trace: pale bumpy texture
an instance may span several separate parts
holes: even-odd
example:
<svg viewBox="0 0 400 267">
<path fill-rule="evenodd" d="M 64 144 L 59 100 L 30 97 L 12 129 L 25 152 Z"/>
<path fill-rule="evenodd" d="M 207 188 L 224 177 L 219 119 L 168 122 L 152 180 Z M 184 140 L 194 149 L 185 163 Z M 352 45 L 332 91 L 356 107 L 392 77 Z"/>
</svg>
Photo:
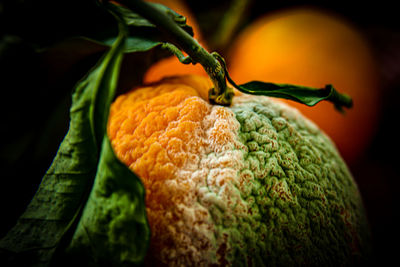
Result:
<svg viewBox="0 0 400 267">
<path fill-rule="evenodd" d="M 331 141 L 313 124 L 287 105 L 266 97 L 238 95 L 230 108 L 212 105 L 206 101 L 207 90 L 213 86 L 207 78 L 188 76 L 165 80 L 161 83 L 134 90 L 117 98 L 111 109 L 108 131 L 114 149 L 118 157 L 140 176 L 145 186 L 147 213 L 152 233 L 148 261 L 149 265 L 162 263 L 172 266 L 246 265 L 261 266 L 294 266 L 298 265 L 329 266 L 347 265 L 360 262 L 365 254 L 368 231 L 359 193 L 350 173 Z"/>
</svg>

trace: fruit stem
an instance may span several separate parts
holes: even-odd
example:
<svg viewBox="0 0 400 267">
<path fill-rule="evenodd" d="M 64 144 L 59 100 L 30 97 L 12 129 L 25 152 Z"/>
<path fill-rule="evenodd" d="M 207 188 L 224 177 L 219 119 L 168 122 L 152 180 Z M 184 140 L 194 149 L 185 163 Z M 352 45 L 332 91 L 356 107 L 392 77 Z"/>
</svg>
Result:
<svg viewBox="0 0 400 267">
<path fill-rule="evenodd" d="M 213 82 L 214 86 L 209 92 L 209 99 L 211 103 L 222 105 L 230 105 L 233 97 L 233 90 L 227 87 L 224 69 L 216 58 L 205 49 L 188 33 L 180 27 L 165 13 L 161 11 L 154 6 L 144 1 L 138 0 L 119 0 L 118 2 L 145 18 L 157 26 L 161 31 L 165 33 L 171 43 L 175 45 L 187 53 L 191 58 L 193 63 L 200 63 L 203 67 Z"/>
</svg>

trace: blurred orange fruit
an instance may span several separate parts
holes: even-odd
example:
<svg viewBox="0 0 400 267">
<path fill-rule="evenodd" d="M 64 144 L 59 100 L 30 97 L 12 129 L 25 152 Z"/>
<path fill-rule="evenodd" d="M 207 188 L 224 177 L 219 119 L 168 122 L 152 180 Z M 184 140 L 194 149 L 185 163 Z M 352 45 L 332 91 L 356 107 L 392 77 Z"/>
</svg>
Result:
<svg viewBox="0 0 400 267">
<path fill-rule="evenodd" d="M 186 74 L 195 74 L 204 76 L 208 76 L 200 64 L 193 65 L 191 64 L 186 65 L 181 63 L 175 56 L 171 56 L 156 63 L 147 71 L 144 77 L 144 83 L 154 82 L 159 80 L 164 77 L 171 76 Z M 159 3 L 165 5 L 179 14 L 185 16 L 187 20 L 187 24 L 193 28 L 194 34 L 194 38 L 199 41 L 199 43 L 205 48 L 204 42 L 201 35 L 201 31 L 195 18 L 190 9 L 183 0 L 146 0 L 149 2 Z"/>
<path fill-rule="evenodd" d="M 295 8 L 287 10 L 283 10 L 263 16 L 244 29 L 237 38 L 230 51 L 227 62 L 230 73 L 235 82 L 242 83 L 252 80 L 280 83 L 288 83 L 321 88 L 328 84 L 332 84 L 340 92 L 350 95 L 354 102 L 354 107 L 347 111 L 344 115 L 336 111 L 331 103 L 323 102 L 311 107 L 288 101 L 292 105 L 299 109 L 304 115 L 312 120 L 333 139 L 345 160 L 350 164 L 355 163 L 365 150 L 373 137 L 378 120 L 379 106 L 379 82 L 375 62 L 369 45 L 357 28 L 342 18 L 322 10 L 307 8 Z"/>
</svg>

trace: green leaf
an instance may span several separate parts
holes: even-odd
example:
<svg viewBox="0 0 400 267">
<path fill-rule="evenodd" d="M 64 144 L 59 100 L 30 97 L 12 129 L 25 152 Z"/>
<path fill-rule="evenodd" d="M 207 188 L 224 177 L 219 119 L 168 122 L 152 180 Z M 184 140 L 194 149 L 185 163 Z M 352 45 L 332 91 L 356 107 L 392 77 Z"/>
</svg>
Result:
<svg viewBox="0 0 400 267">
<path fill-rule="evenodd" d="M 109 8 L 122 17 L 130 32 L 126 42 L 125 51 L 126 53 L 141 52 L 148 51 L 164 43 L 166 38 L 162 32 L 154 24 L 133 11 L 125 7 L 113 4 L 109 4 L 108 7 Z M 148 2 L 148 4 L 151 5 L 167 15 L 175 21 L 177 25 L 193 36 L 193 28 L 186 24 L 186 18 L 167 7 L 161 4 Z M 101 42 L 105 45 L 109 45 L 114 42 L 114 38 L 112 37 Z"/>
<path fill-rule="evenodd" d="M 111 4 L 110 7 L 112 10 L 120 15 L 128 26 L 139 27 L 156 28 L 158 27 L 140 15 L 125 7 L 118 5 Z M 180 27 L 193 36 L 193 31 L 192 27 L 186 24 L 186 18 L 168 7 L 161 4 L 157 3 L 148 2 L 148 4 L 159 10 L 159 11 L 168 15 Z"/>
<path fill-rule="evenodd" d="M 325 86 L 325 88 L 320 89 L 309 87 L 296 85 L 272 83 L 257 81 L 252 81 L 241 85 L 237 85 L 230 76 L 224 59 L 217 53 L 213 51 L 213 56 L 220 62 L 225 72 L 226 78 L 230 84 L 240 91 L 247 94 L 268 96 L 286 99 L 298 102 L 309 106 L 313 106 L 319 102 L 324 100 L 332 102 L 338 111 L 343 112 L 343 107 L 350 108 L 353 106 L 353 101 L 348 95 L 339 93 L 333 86 L 329 84 Z"/>
<path fill-rule="evenodd" d="M 343 106 L 344 107 L 348 108 L 352 107 L 352 101 L 350 97 L 346 95 L 338 93 L 332 85 L 326 85 L 326 88 L 318 89 L 309 87 L 286 84 L 281 84 L 269 83 L 257 81 L 253 81 L 237 86 L 236 88 L 241 91 L 248 94 L 269 96 L 274 97 L 287 99 L 295 101 L 309 106 L 313 106 L 324 99 L 333 103 L 337 109 L 341 111 Z"/>
<path fill-rule="evenodd" d="M 70 246 L 67 251 L 68 259 L 79 259 L 79 263 L 84 263 L 90 266 L 126 266 L 124 265 L 135 266 L 140 265 L 143 261 L 146 254 L 150 238 L 150 230 L 148 224 L 146 215 L 144 198 L 145 190 L 139 178 L 122 163 L 118 160 L 113 152 L 109 139 L 105 136 L 103 143 L 98 170 L 93 188 Z"/>
<path fill-rule="evenodd" d="M 19 266 L 26 266 L 37 265 L 46 266 L 50 264 L 54 254 L 67 236 L 68 231 L 72 231 L 80 215 L 95 177 L 102 140 L 105 132 L 109 104 L 114 95 L 115 88 L 123 53 L 125 33 L 123 32 L 112 47 L 105 55 L 96 67 L 92 69 L 85 79 L 80 82 L 76 87 L 70 111 L 70 126 L 67 134 L 63 141 L 51 166 L 44 176 L 37 192 L 25 211 L 18 220 L 17 224 L 12 228 L 0 242 L 1 256 L 8 263 L 12 263 Z"/>
<path fill-rule="evenodd" d="M 145 52 L 150 50 L 158 46 L 162 45 L 162 42 L 157 39 L 156 37 L 150 35 L 148 36 L 129 36 L 126 41 L 126 44 L 124 52 L 127 53 Z M 94 40 L 91 42 L 94 42 L 107 47 L 108 46 L 115 42 L 115 38 L 112 38 L 105 40 L 102 42 L 98 42 Z"/>
</svg>

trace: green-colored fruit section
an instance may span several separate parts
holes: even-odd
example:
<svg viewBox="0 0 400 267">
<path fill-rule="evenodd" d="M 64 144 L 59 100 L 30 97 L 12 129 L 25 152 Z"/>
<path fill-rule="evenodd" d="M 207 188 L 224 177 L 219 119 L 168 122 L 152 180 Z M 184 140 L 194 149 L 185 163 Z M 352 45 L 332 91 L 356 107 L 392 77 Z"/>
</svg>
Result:
<svg viewBox="0 0 400 267">
<path fill-rule="evenodd" d="M 360 196 L 349 171 L 330 140 L 313 125 L 295 112 L 262 98 L 251 98 L 247 101 L 239 101 L 232 110 L 240 124 L 239 139 L 243 146 L 243 167 L 240 171 L 237 179 L 233 183 L 240 193 L 240 200 L 231 211 L 223 213 L 210 211 L 215 223 L 223 222 L 217 227 L 217 238 L 227 238 L 226 255 L 231 262 L 260 266 L 264 265 L 273 266 L 279 265 L 284 266 L 307 265 L 318 266 L 345 265 L 361 261 L 362 254 L 367 252 L 364 245 L 368 243 L 368 230 Z M 225 225 L 223 220 L 229 221 L 229 217 L 236 218 Z M 237 209 L 239 203 L 247 209 Z"/>
</svg>

